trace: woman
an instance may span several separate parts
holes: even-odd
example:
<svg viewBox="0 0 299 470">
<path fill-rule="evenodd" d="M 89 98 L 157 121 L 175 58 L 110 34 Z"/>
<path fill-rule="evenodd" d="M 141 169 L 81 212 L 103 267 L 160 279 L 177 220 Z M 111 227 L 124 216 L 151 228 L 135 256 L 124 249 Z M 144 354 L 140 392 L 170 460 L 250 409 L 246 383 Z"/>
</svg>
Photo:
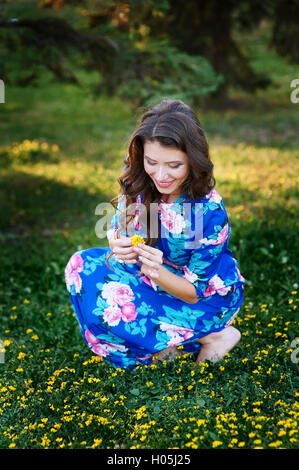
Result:
<svg viewBox="0 0 299 470">
<path fill-rule="evenodd" d="M 245 280 L 240 273 L 237 262 L 228 248 L 228 243 L 231 229 L 221 197 L 215 189 L 215 180 L 207 142 L 199 121 L 193 111 L 183 101 L 166 99 L 150 109 L 142 116 L 130 139 L 125 170 L 118 180 L 121 187 L 121 195 L 112 200 L 113 205 L 118 201 L 117 210 L 107 234 L 109 246 L 78 251 L 70 259 L 65 270 L 66 285 L 85 341 L 95 354 L 99 355 L 116 368 L 133 368 L 141 364 L 149 364 L 156 359 L 173 358 L 182 352 L 198 352 L 197 362 L 216 361 L 235 346 L 240 339 L 240 332 L 231 325 L 243 301 L 243 285 Z M 135 246 L 135 235 L 139 235 L 142 242 Z"/>
</svg>

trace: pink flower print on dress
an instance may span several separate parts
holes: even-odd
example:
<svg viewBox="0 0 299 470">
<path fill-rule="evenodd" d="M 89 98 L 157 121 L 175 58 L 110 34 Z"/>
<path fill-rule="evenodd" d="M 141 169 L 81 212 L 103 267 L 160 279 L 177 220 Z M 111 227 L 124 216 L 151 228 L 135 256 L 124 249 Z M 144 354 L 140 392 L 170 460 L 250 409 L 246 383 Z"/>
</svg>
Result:
<svg viewBox="0 0 299 470">
<path fill-rule="evenodd" d="M 138 221 L 138 218 L 140 214 L 140 212 L 138 209 L 135 214 L 135 216 L 133 222 L 134 226 L 136 230 L 140 230 L 140 225 Z"/>
<path fill-rule="evenodd" d="M 210 240 L 206 238 L 201 239 L 200 242 L 201 243 L 205 245 L 216 245 L 223 244 L 226 240 L 228 236 L 229 226 L 227 223 L 218 234 L 217 236 L 217 240 L 213 239 L 210 239 Z"/>
<path fill-rule="evenodd" d="M 109 350 L 107 344 L 103 343 L 99 343 L 92 346 L 91 345 L 91 350 L 96 354 L 100 356 L 106 357 L 104 356 L 109 356 Z"/>
<path fill-rule="evenodd" d="M 157 290 L 157 284 L 152 280 L 146 276 L 140 276 L 140 279 L 151 287 L 155 290 Z"/>
<path fill-rule="evenodd" d="M 221 202 L 222 198 L 214 188 L 207 196 L 209 200 L 209 202 L 214 202 L 219 204 Z"/>
<path fill-rule="evenodd" d="M 114 305 L 116 304 L 122 306 L 127 303 L 134 299 L 134 295 L 131 289 L 128 285 L 119 282 L 112 281 L 104 284 L 102 292 L 102 297 L 106 299 L 109 305 Z"/>
<path fill-rule="evenodd" d="M 122 320 L 126 323 L 128 323 L 135 320 L 137 316 L 136 307 L 134 303 L 132 302 L 130 302 L 122 306 L 121 311 Z"/>
<path fill-rule="evenodd" d="M 126 347 L 122 345 L 118 345 L 100 340 L 97 338 L 87 329 L 86 331 L 85 329 L 85 337 L 89 345 L 94 353 L 100 356 L 106 356 L 110 354 L 112 352 L 119 351 L 125 352 L 128 349 Z"/>
<path fill-rule="evenodd" d="M 110 305 L 110 306 L 104 309 L 103 318 L 108 324 L 110 326 L 114 326 L 118 325 L 122 317 L 122 313 L 120 308 L 116 305 Z"/>
<path fill-rule="evenodd" d="M 166 331 L 167 335 L 170 339 L 167 344 L 169 346 L 174 346 L 190 338 L 194 335 L 194 331 L 190 329 L 177 326 L 169 324 L 164 322 L 160 322 L 160 328 L 162 331 Z"/>
<path fill-rule="evenodd" d="M 93 335 L 90 331 L 90 330 L 86 329 L 88 330 L 85 330 L 85 338 L 88 343 L 88 344 L 95 345 L 93 344 L 97 344 L 101 341 Z"/>
<path fill-rule="evenodd" d="M 192 283 L 198 280 L 198 276 L 187 268 L 187 266 L 184 266 L 183 268 L 184 272 L 183 277 L 188 280 L 188 281 Z"/>
<path fill-rule="evenodd" d="M 73 254 L 68 263 L 65 269 L 65 278 L 68 291 L 71 292 L 71 286 L 74 286 L 76 294 L 77 293 L 81 292 L 82 282 L 80 275 L 78 274 L 83 271 L 84 265 L 84 261 L 80 255 L 78 254 Z"/>
<path fill-rule="evenodd" d="M 135 320 L 137 316 L 136 308 L 135 304 L 130 300 L 134 300 L 134 295 L 131 289 L 128 285 L 118 282 L 112 281 L 105 284 L 102 290 L 102 297 L 105 298 L 108 304 L 108 307 L 104 309 L 103 318 L 108 324 L 110 326 L 117 326 L 122 318 L 125 323 L 128 323 Z"/>
<path fill-rule="evenodd" d="M 105 356 L 109 355 L 108 349 L 106 345 L 107 344 L 101 344 L 100 340 L 97 338 L 87 329 L 86 331 L 85 329 L 85 336 L 86 340 L 92 351 L 96 354 L 101 356 Z"/>
<path fill-rule="evenodd" d="M 206 297 L 213 295 L 217 293 L 222 296 L 226 295 L 231 289 L 231 286 L 225 286 L 223 281 L 218 275 L 214 275 L 209 281 L 209 286 L 204 292 L 203 294 L 205 298 Z"/>
<path fill-rule="evenodd" d="M 170 208 L 169 205 L 161 202 L 160 205 L 161 205 L 161 209 L 160 213 L 161 217 L 161 223 L 167 228 L 170 233 L 181 234 L 182 230 L 186 227 L 186 224 L 184 218 L 181 214 L 177 213 Z"/>
</svg>

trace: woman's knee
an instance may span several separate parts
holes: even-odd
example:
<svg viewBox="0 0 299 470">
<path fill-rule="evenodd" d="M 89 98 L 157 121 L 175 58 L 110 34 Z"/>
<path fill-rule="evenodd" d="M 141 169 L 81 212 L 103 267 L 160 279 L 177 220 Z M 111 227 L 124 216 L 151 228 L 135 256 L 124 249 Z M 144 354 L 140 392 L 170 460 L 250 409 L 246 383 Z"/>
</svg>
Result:
<svg viewBox="0 0 299 470">
<path fill-rule="evenodd" d="M 204 337 L 199 340 L 198 341 L 203 344 L 207 344 L 217 342 L 223 342 L 236 344 L 240 341 L 241 337 L 241 333 L 235 327 L 229 326 L 218 332 L 214 332 Z"/>
</svg>

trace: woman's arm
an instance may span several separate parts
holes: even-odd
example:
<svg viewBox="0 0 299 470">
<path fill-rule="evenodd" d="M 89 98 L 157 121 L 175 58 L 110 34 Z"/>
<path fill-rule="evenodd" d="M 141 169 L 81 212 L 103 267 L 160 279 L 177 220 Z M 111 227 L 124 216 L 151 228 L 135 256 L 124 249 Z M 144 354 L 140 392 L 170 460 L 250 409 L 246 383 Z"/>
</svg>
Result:
<svg viewBox="0 0 299 470">
<path fill-rule="evenodd" d="M 168 293 L 181 300 L 188 303 L 193 304 L 198 302 L 198 299 L 196 295 L 196 290 L 193 284 L 187 280 L 171 272 L 163 266 L 161 266 L 158 272 L 160 277 L 156 278 L 152 278 L 154 282 Z"/>
<path fill-rule="evenodd" d="M 163 255 L 161 250 L 148 246 L 149 245 L 138 244 L 138 247 L 134 247 L 134 250 L 138 253 L 140 261 L 142 261 L 140 271 L 151 279 L 160 287 L 168 293 L 181 300 L 188 303 L 193 304 L 197 302 L 196 290 L 192 283 L 186 279 L 171 272 L 162 265 Z"/>
</svg>

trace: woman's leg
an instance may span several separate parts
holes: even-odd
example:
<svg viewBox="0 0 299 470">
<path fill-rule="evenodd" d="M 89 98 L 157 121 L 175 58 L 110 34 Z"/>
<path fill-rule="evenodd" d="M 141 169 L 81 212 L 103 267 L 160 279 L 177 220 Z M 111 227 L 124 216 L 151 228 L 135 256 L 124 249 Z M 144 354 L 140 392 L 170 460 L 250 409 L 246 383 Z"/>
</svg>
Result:
<svg viewBox="0 0 299 470">
<path fill-rule="evenodd" d="M 161 351 L 154 355 L 157 358 L 153 360 L 155 361 L 156 360 L 164 361 L 162 360 L 167 360 L 171 361 L 172 360 L 176 358 L 174 357 L 181 356 L 182 354 L 182 352 L 178 350 L 176 346 L 171 346 Z"/>
<path fill-rule="evenodd" d="M 212 362 L 216 362 L 224 356 L 228 352 L 239 342 L 241 337 L 241 333 L 235 327 L 229 326 L 219 332 L 211 333 L 204 337 L 198 340 L 202 345 L 200 352 L 197 358 L 197 364 L 209 360 Z"/>
</svg>

